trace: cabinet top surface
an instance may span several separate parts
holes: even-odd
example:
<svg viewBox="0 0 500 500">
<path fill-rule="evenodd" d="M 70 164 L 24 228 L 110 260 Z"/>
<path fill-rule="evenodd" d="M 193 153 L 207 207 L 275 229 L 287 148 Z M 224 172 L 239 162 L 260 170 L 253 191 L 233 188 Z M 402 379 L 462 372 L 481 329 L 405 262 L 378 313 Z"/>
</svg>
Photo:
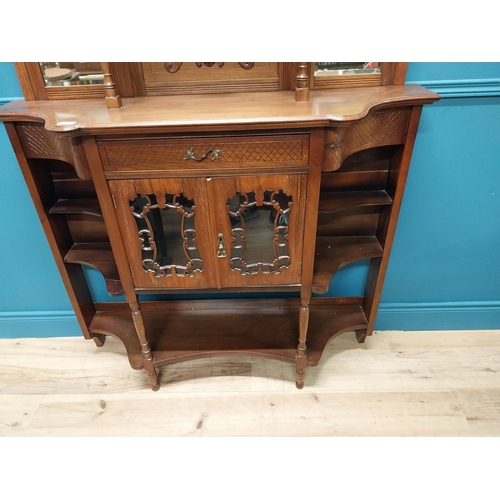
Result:
<svg viewBox="0 0 500 500">
<path fill-rule="evenodd" d="M 48 130 L 75 134 L 126 133 L 141 131 L 211 131 L 235 129 L 320 127 L 342 122 L 351 122 L 364 118 L 371 110 L 396 106 L 429 104 L 439 99 L 439 95 L 418 85 L 375 87 L 356 89 L 311 91 L 309 101 L 295 102 L 293 91 L 151 97 L 125 98 L 120 109 L 107 109 L 103 99 L 62 100 L 56 101 L 15 101 L 0 107 L 0 121 L 27 121 L 44 123 Z"/>
</svg>

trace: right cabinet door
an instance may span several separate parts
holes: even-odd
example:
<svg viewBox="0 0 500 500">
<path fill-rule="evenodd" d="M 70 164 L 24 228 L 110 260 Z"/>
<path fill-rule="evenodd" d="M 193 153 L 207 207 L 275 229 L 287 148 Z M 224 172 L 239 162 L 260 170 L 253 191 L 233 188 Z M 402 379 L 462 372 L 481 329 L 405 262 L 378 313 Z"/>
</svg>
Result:
<svg viewBox="0 0 500 500">
<path fill-rule="evenodd" d="M 211 195 L 215 211 L 215 232 L 214 236 L 217 240 L 217 260 L 219 265 L 222 287 L 247 287 L 301 284 L 301 273 L 307 175 L 303 174 L 276 175 L 242 176 L 229 178 L 223 177 L 213 179 Z"/>
</svg>

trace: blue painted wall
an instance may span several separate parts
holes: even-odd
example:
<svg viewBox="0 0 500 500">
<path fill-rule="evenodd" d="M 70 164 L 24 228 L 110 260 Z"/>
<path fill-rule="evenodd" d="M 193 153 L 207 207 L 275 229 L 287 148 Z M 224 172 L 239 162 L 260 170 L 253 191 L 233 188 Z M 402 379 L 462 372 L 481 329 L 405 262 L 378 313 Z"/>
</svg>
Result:
<svg viewBox="0 0 500 500">
<path fill-rule="evenodd" d="M 500 63 L 409 63 L 407 82 L 422 82 L 444 96 L 440 102 L 424 108 L 376 326 L 377 329 L 487 329 L 500 327 Z M 0 157 L 2 214 L 0 236 L 0 337 L 81 335 L 70 304 L 4 129 L 0 125 Z M 361 294 L 366 273 L 366 262 L 345 266 L 334 278 L 329 295 Z M 12 63 L 0 63 L 0 104 L 22 95 Z M 87 275 L 97 300 L 109 300 L 99 272 L 90 270 Z M 26 233 L 30 244 L 26 245 Z"/>
</svg>

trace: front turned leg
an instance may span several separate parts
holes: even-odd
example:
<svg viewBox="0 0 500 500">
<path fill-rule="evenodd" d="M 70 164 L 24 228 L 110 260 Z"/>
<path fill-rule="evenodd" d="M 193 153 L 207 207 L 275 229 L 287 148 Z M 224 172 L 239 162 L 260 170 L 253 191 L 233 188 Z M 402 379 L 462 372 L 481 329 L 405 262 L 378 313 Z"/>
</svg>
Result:
<svg viewBox="0 0 500 500">
<path fill-rule="evenodd" d="M 296 386 L 298 389 L 302 389 L 304 385 L 304 378 L 307 365 L 307 353 L 306 340 L 309 317 L 309 298 L 302 298 L 301 302 L 299 322 L 299 340 L 297 349 L 296 368 Z"/>
<path fill-rule="evenodd" d="M 145 329 L 141 311 L 137 304 L 133 306 L 131 306 L 134 325 L 140 341 L 143 364 L 148 376 L 153 391 L 159 391 L 160 385 L 154 364 L 150 347 L 146 337 Z"/>
</svg>

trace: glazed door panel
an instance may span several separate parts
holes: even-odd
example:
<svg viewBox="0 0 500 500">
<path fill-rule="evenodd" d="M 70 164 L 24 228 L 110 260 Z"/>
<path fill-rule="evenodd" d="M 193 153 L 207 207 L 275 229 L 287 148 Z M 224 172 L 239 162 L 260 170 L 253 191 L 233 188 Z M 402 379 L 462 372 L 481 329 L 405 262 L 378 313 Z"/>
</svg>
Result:
<svg viewBox="0 0 500 500">
<path fill-rule="evenodd" d="M 300 174 L 288 175 L 264 175 L 214 179 L 212 184 L 216 221 L 217 255 L 223 287 L 237 287 L 299 284 L 301 280 L 301 268 L 306 181 L 308 176 Z"/>
<path fill-rule="evenodd" d="M 135 288 L 217 288 L 215 249 L 212 244 L 209 205 L 205 178 L 170 178 L 168 179 L 142 179 L 109 181 L 109 186 L 115 203 L 124 244 L 127 250 Z"/>
</svg>

